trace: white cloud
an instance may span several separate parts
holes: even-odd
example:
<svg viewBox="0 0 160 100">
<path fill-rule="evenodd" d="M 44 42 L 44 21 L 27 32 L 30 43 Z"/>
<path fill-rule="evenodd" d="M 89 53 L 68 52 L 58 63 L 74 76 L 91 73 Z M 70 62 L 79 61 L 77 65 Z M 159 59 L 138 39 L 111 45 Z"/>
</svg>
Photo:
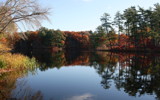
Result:
<svg viewBox="0 0 160 100">
<path fill-rule="evenodd" d="M 77 96 L 74 96 L 70 98 L 66 99 L 69 100 L 93 100 L 92 97 L 93 99 L 93 95 L 88 93 L 86 94 L 81 95 Z"/>
</svg>

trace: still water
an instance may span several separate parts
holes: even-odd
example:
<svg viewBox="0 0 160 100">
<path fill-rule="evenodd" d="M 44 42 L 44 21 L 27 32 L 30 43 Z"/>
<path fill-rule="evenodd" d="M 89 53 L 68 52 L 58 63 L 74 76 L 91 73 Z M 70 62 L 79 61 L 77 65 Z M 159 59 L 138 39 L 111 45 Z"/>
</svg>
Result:
<svg viewBox="0 0 160 100">
<path fill-rule="evenodd" d="M 160 56 L 157 54 L 138 54 L 120 53 L 98 52 L 72 52 L 68 53 L 64 52 L 50 53 L 52 52 L 43 52 L 39 53 L 35 52 L 28 55 L 31 57 L 35 57 L 39 63 L 39 67 L 33 70 L 27 71 L 19 71 L 7 73 L 0 74 L 0 97 L 4 100 L 7 98 L 13 98 L 16 100 L 160 100 Z"/>
</svg>

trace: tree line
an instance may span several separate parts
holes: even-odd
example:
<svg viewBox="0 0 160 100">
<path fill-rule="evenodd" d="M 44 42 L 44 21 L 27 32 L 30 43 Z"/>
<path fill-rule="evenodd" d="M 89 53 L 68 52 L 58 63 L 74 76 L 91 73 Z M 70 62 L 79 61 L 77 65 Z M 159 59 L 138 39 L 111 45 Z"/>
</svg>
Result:
<svg viewBox="0 0 160 100">
<path fill-rule="evenodd" d="M 26 46 L 21 43 L 29 44 L 37 47 L 35 48 L 47 47 L 70 48 L 68 49 L 74 48 L 81 49 L 81 50 L 85 49 L 94 50 L 108 50 L 131 51 L 148 51 L 152 50 L 156 51 L 160 50 L 160 13 L 160 4 L 158 3 L 152 7 L 145 9 L 139 6 L 138 7 L 132 6 L 124 10 L 122 13 L 118 11 L 113 18 L 115 20 L 111 20 L 111 16 L 107 13 L 104 13 L 100 19 L 102 23 L 101 25 L 97 27 L 96 31 L 74 32 L 63 31 L 44 28 L 44 27 L 38 30 L 33 32 L 29 31 L 21 33 L 17 33 L 18 26 L 17 22 L 24 24 L 30 23 L 28 24 L 34 27 L 41 24 L 40 21 L 41 19 L 48 20 L 48 15 L 50 10 L 48 9 L 41 8 L 35 0 L 7 0 L 0 3 L 0 34 L 1 32 L 0 41 L 1 43 L 7 40 L 9 41 L 8 44 L 13 45 L 19 41 L 19 45 Z M 5 37 L 2 33 L 14 33 L 13 36 L 9 36 Z M 22 39 L 15 39 L 20 37 Z"/>
<path fill-rule="evenodd" d="M 126 50 L 134 50 L 155 49 L 159 49 L 160 47 L 160 4 L 158 3 L 153 5 L 155 6 L 147 9 L 143 9 L 145 8 L 139 6 L 137 7 L 133 6 L 124 10 L 123 13 L 120 13 L 119 11 L 116 13 L 113 21 L 111 21 L 111 18 L 109 14 L 108 13 L 104 13 L 100 20 L 102 21 L 102 25 L 100 25 L 95 33 L 96 36 L 94 37 L 102 37 L 106 39 L 105 43 L 109 45 L 109 49 Z M 111 41 L 113 42 L 115 43 L 111 43 Z"/>
</svg>

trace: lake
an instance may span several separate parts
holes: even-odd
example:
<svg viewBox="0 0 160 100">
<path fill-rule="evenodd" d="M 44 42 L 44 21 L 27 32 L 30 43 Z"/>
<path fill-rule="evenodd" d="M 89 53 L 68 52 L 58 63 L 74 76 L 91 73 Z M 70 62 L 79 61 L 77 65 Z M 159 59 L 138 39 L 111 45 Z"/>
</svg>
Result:
<svg viewBox="0 0 160 100">
<path fill-rule="evenodd" d="M 0 96 L 1 100 L 36 100 L 160 100 L 160 55 L 158 54 L 119 53 L 103 52 L 77 52 L 73 51 L 65 52 L 59 52 L 53 53 L 46 51 L 40 52 L 34 51 L 36 52 L 24 53 L 30 57 L 35 57 L 39 65 L 36 69 L 32 70 L 22 70 L 0 74 Z"/>
</svg>

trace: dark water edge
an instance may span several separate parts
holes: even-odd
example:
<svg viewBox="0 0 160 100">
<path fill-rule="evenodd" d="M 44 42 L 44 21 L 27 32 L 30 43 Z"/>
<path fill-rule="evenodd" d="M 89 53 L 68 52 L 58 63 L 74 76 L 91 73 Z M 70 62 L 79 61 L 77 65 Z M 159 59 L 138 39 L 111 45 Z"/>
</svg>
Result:
<svg viewBox="0 0 160 100">
<path fill-rule="evenodd" d="M 18 71 L 14 72 L 4 73 L 0 75 L 0 99 L 5 100 L 8 98 L 15 98 L 18 100 L 79 100 L 122 100 L 160 100 L 160 54 L 156 53 L 134 53 L 112 52 L 107 52 L 101 51 L 97 52 L 81 51 L 71 51 L 73 50 L 66 51 L 52 52 L 49 50 L 35 50 L 28 52 L 17 52 L 25 55 L 31 57 L 29 58 L 35 57 L 40 67 L 33 71 Z"/>
<path fill-rule="evenodd" d="M 105 52 L 118 53 L 160 53 L 160 50 L 156 50 L 146 49 L 132 50 L 123 50 L 115 49 L 111 49 L 109 50 L 99 50 L 89 51 L 92 52 L 99 52 L 97 51 Z"/>
</svg>

